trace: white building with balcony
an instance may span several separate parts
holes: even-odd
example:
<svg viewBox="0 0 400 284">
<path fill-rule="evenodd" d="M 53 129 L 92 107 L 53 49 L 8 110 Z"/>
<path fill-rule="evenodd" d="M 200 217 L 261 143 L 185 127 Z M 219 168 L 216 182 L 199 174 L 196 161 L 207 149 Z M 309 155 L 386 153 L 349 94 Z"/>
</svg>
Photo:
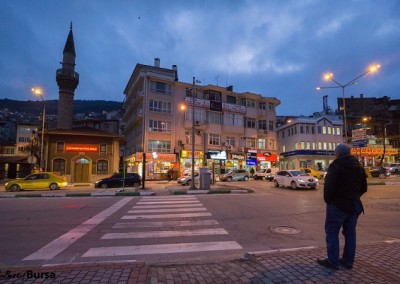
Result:
<svg viewBox="0 0 400 284">
<path fill-rule="evenodd" d="M 154 66 L 137 64 L 125 89 L 124 117 L 126 146 L 125 151 L 125 156 L 128 162 L 128 170 L 141 174 L 145 162 L 146 178 L 162 179 L 166 177 L 168 169 L 173 168 L 176 176 L 185 172 L 190 172 L 192 165 L 192 154 L 195 158 L 195 170 L 202 166 L 213 167 L 218 172 L 223 172 L 233 168 L 272 167 L 277 161 L 276 108 L 281 102 L 277 99 L 263 96 L 248 92 L 242 93 L 234 92 L 232 87 L 225 88 L 213 85 L 195 85 L 191 83 L 179 82 L 177 68 L 174 64 L 171 69 L 161 68 L 159 59 L 155 59 Z M 212 153 L 223 153 L 223 155 L 214 155 L 220 160 L 210 159 Z M 194 130 L 196 140 L 192 141 L 192 134 Z M 192 153 L 192 144 L 193 142 L 196 150 Z M 193 115 L 193 100 L 194 102 L 194 118 Z"/>
<path fill-rule="evenodd" d="M 339 116 L 333 115 L 318 114 L 311 117 L 299 117 L 288 119 L 283 125 L 279 126 L 277 131 L 278 137 L 278 142 L 280 149 L 280 169 L 298 169 L 304 167 L 312 168 L 316 170 L 322 170 L 327 168 L 330 163 L 335 159 L 334 150 L 337 145 L 343 142 L 343 123 Z"/>
</svg>

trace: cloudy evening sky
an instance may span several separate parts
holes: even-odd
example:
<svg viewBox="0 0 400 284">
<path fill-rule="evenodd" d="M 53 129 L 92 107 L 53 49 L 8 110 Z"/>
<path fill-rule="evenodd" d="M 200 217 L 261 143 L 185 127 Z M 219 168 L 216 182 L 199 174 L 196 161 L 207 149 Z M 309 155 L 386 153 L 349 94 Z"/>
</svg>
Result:
<svg viewBox="0 0 400 284">
<path fill-rule="evenodd" d="M 76 70 L 80 75 L 80 83 L 75 93 L 75 99 L 123 101 L 123 92 L 136 63 L 153 65 L 154 58 L 161 58 L 161 67 L 170 68 L 174 64 L 178 65 L 179 80 L 191 83 L 194 76 L 205 85 L 233 86 L 236 92 L 251 92 L 280 99 L 282 103 L 277 109 L 277 115 L 309 115 L 322 109 L 322 95 L 329 95 L 329 104 L 333 109 L 337 108 L 336 98 L 342 96 L 341 89 L 315 90 L 315 86 L 335 86 L 333 82 L 324 82 L 322 76 L 324 72 L 331 71 L 338 82 L 344 84 L 360 75 L 374 62 L 382 65 L 378 73 L 365 75 L 357 85 L 346 88 L 346 97 L 355 96 L 400 98 L 400 0 L 340 0 L 336 1 L 310 0 L 248 0 L 170 0 L 90 1 L 14 0 L 2 2 L 0 12 L 0 98 L 24 100 L 36 100 L 30 92 L 32 86 L 44 87 L 46 99 L 58 99 L 58 88 L 55 78 L 55 70 L 61 67 L 62 53 L 72 20 L 76 54 Z"/>
</svg>

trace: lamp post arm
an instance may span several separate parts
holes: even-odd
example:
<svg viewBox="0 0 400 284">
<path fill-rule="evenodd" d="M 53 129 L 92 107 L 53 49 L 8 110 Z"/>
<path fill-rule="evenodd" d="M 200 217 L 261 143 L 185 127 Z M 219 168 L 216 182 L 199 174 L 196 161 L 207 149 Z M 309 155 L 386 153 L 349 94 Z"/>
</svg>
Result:
<svg viewBox="0 0 400 284">
<path fill-rule="evenodd" d="M 370 72 L 370 70 L 367 70 L 367 71 L 360 75 L 354 79 L 350 81 L 344 85 L 346 87 L 355 83 L 355 81 L 366 75 L 366 74 Z"/>
</svg>

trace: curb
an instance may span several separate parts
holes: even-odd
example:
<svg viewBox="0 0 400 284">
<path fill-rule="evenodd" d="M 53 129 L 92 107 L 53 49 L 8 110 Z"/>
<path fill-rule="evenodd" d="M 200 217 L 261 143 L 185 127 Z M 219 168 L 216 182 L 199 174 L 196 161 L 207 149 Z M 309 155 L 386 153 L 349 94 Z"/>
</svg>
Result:
<svg viewBox="0 0 400 284">
<path fill-rule="evenodd" d="M 64 193 L 66 194 L 58 193 L 54 193 L 32 194 L 23 193 L 19 194 L 0 194 L 0 199 L 3 198 L 24 198 L 55 197 L 99 197 L 120 196 L 148 196 L 155 195 L 155 193 L 153 192 L 96 192 L 94 193 Z"/>
</svg>

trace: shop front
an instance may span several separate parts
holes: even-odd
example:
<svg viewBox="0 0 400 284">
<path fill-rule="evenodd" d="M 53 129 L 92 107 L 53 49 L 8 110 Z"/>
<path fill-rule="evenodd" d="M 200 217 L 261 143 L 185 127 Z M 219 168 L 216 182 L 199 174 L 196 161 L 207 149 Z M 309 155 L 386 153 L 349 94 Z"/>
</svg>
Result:
<svg viewBox="0 0 400 284">
<path fill-rule="evenodd" d="M 215 175 L 219 175 L 224 173 L 227 171 L 227 167 L 228 163 L 231 164 L 231 163 L 227 161 L 227 152 L 225 151 L 219 151 L 217 150 L 213 151 L 211 150 L 207 152 L 206 159 L 207 157 L 206 163 L 206 167 L 212 171 Z"/>
<path fill-rule="evenodd" d="M 365 167 L 377 166 L 381 164 L 382 156 L 383 158 L 383 165 L 394 163 L 399 153 L 397 148 L 394 148 L 390 145 L 386 145 L 384 149 L 383 145 L 368 144 L 367 147 L 361 148 L 352 147 L 352 155 L 358 157 L 363 163 Z"/>
<path fill-rule="evenodd" d="M 180 171 L 180 176 L 183 175 L 190 175 L 192 170 L 192 151 L 184 150 L 182 150 L 180 154 L 180 166 L 181 164 Z M 199 168 L 203 165 L 204 153 L 201 151 L 195 151 L 194 154 L 194 170 L 195 172 L 199 172 Z"/>
<path fill-rule="evenodd" d="M 227 172 L 234 169 L 240 169 L 245 168 L 246 161 L 246 157 L 245 154 L 241 153 L 229 153 L 228 155 L 228 159 L 225 164 L 225 172 Z"/>
<path fill-rule="evenodd" d="M 266 169 L 276 167 L 276 163 L 278 162 L 278 157 L 276 154 L 269 152 L 264 152 L 262 153 L 257 153 L 257 157 L 256 155 L 257 161 L 257 169 Z"/>
<path fill-rule="evenodd" d="M 146 180 L 168 180 L 168 171 L 172 168 L 174 171 L 174 178 L 178 177 L 179 168 L 179 164 L 175 154 L 161 153 L 154 152 L 152 153 L 146 153 L 145 158 L 145 166 L 143 160 L 143 153 L 137 153 L 132 156 L 127 158 L 127 172 L 133 172 L 137 173 L 142 176 L 144 170 Z M 143 170 L 143 165 L 145 167 Z"/>
<path fill-rule="evenodd" d="M 293 170 L 301 168 L 312 168 L 319 171 L 326 169 L 329 165 L 335 158 L 335 152 L 331 150 L 297 150 L 293 151 L 285 152 L 280 154 L 281 156 L 279 160 L 279 168 L 282 170 Z"/>
</svg>

